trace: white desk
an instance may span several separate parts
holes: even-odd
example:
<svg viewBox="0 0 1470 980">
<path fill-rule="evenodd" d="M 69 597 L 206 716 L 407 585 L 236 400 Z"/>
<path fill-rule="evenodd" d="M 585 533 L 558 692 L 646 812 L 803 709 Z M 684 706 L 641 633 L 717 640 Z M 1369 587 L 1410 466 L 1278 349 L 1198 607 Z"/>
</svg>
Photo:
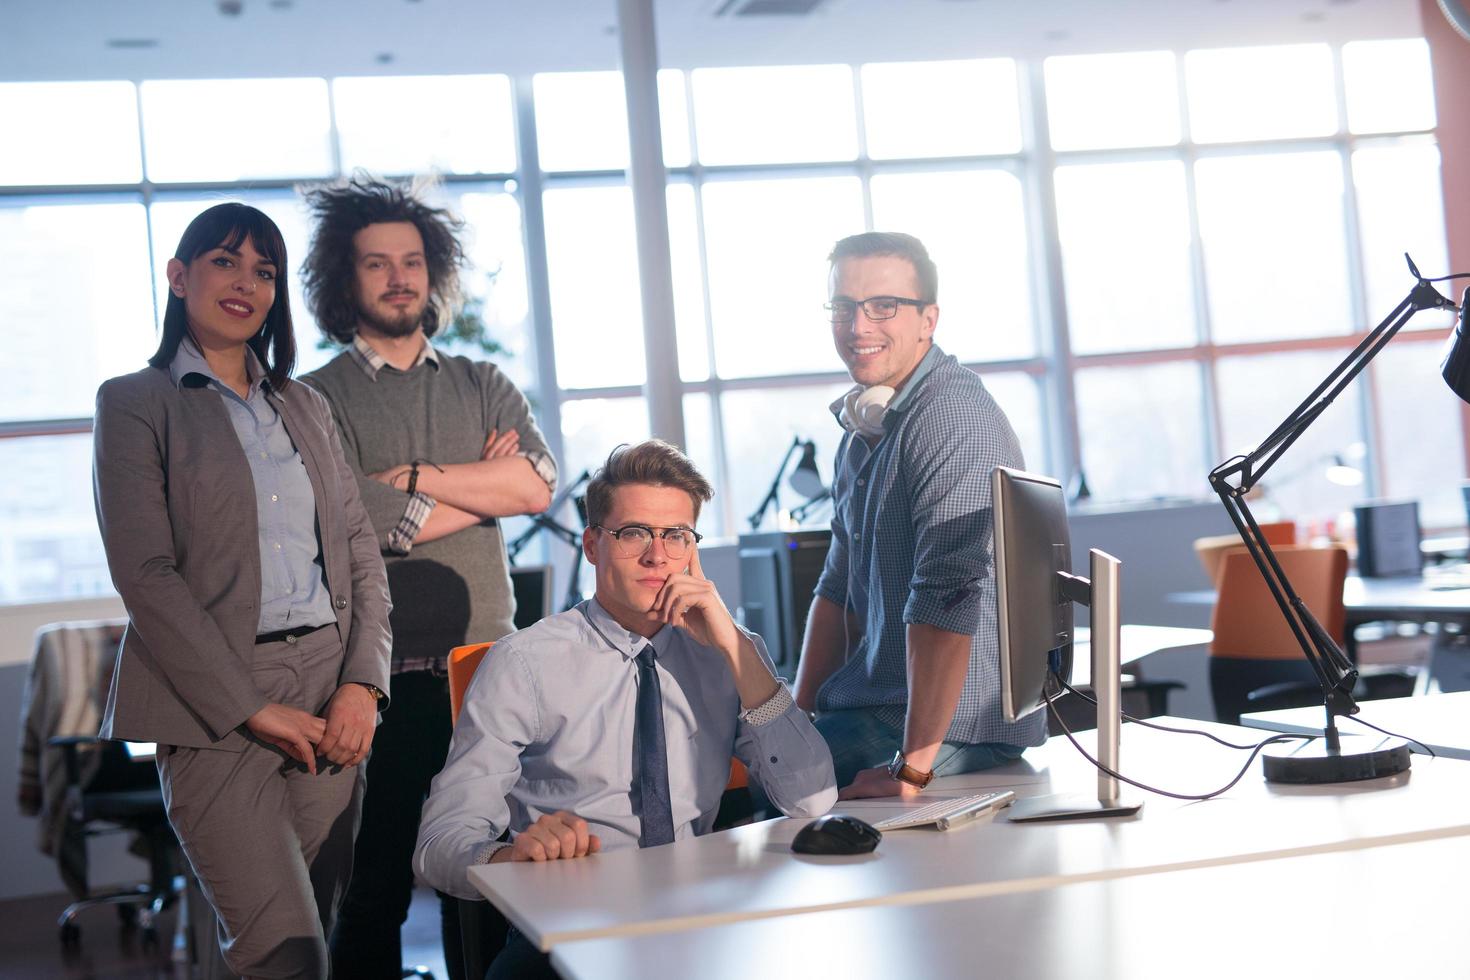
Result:
<svg viewBox="0 0 1470 980">
<path fill-rule="evenodd" d="M 1379 727 L 1425 744 L 1438 755 L 1470 761 L 1470 691 L 1414 697 L 1361 701 L 1359 716 Z M 1279 732 L 1319 734 L 1324 730 L 1324 707 L 1317 706 L 1250 713 L 1241 716 L 1242 725 Z M 1338 721 L 1339 731 L 1345 734 L 1372 733 L 1372 730 L 1347 718 Z M 1423 753 L 1423 748 L 1409 741 L 1411 750 Z"/>
<path fill-rule="evenodd" d="M 844 858 L 795 856 L 788 847 L 802 820 L 770 821 L 644 851 L 624 850 L 548 865 L 502 864 L 470 868 L 470 879 L 530 940 L 546 950 L 566 941 L 675 931 L 829 909 L 958 900 L 1047 889 L 1067 883 L 1451 836 L 1470 833 L 1470 767 L 1458 761 L 1419 759 L 1409 774 L 1342 786 L 1286 787 L 1265 783 L 1256 767 L 1224 798 L 1191 805 L 1150 794 L 1140 816 L 1118 820 L 1047 824 L 988 823 L 944 834 L 929 830 L 890 832 L 874 854 Z M 1203 792 L 1224 783 L 1241 766 L 1245 755 L 1197 738 L 1125 725 L 1121 757 L 1124 774 L 1178 791 Z M 1096 792 L 1095 770 L 1064 740 L 1055 739 L 1019 763 L 988 772 L 946 778 L 936 785 L 949 794 L 1008 785 L 1024 796 L 1056 792 Z M 1254 742 L 1251 731 L 1213 725 L 1213 730 Z"/>
<path fill-rule="evenodd" d="M 1131 624 L 1121 626 L 1121 643 L 1120 660 L 1124 669 L 1133 666 L 1152 654 L 1172 648 L 1208 644 L 1213 638 L 1212 630 L 1207 629 Z M 1075 636 L 1071 682 L 1076 687 L 1090 686 L 1091 650 L 1089 628 L 1081 627 L 1075 630 Z"/>
<path fill-rule="evenodd" d="M 1444 892 L 1444 870 L 1470 867 L 1470 836 L 1432 841 L 1065 885 L 1054 889 L 929 904 L 827 911 L 676 932 L 560 944 L 552 950 L 553 964 L 570 980 L 642 980 L 648 976 L 698 977 L 702 980 L 803 980 L 815 977 L 1013 978 L 1017 980 L 1173 980 L 1177 978 L 1298 977 L 1461 977 L 1467 973 L 1463 944 L 1464 906 Z"/>
</svg>

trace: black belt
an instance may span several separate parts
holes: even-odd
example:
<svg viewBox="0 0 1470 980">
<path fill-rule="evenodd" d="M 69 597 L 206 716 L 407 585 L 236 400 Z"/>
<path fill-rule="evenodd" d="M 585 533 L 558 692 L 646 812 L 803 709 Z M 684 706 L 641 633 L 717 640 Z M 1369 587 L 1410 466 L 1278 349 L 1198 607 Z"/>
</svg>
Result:
<svg viewBox="0 0 1470 980">
<path fill-rule="evenodd" d="M 295 643 L 301 638 L 333 624 L 329 623 L 314 626 L 300 627 L 256 635 L 255 644 L 260 645 L 277 642 Z"/>
</svg>

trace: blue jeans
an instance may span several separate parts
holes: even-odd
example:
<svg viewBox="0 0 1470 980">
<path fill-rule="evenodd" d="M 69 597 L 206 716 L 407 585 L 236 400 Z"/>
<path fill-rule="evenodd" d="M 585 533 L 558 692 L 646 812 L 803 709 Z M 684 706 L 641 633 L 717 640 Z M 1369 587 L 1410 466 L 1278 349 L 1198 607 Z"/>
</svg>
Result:
<svg viewBox="0 0 1470 980">
<path fill-rule="evenodd" d="M 903 729 L 877 718 L 877 709 L 849 709 L 821 713 L 814 724 L 826 740 L 832 753 L 838 788 L 850 785 L 859 770 L 887 766 L 902 745 Z M 1023 748 L 1002 743 L 964 743 L 945 741 L 941 746 L 935 760 L 934 773 L 941 776 L 983 770 L 1013 761 L 1022 755 Z"/>
</svg>

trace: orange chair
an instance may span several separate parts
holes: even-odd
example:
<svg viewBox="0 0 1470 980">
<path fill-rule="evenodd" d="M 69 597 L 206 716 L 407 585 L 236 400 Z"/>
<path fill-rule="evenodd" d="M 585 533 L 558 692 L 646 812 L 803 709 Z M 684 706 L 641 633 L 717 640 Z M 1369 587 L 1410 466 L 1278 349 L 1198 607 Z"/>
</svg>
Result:
<svg viewBox="0 0 1470 980">
<path fill-rule="evenodd" d="M 461 949 L 466 976 L 482 978 L 493 959 L 505 945 L 509 924 L 504 915 L 486 901 L 458 899 L 457 903 L 460 929 Z M 452 725 L 457 723 L 463 699 L 476 670 L 493 643 L 486 642 L 455 647 L 449 652 L 448 673 Z"/>
<path fill-rule="evenodd" d="M 1233 533 L 1199 538 L 1193 543 L 1196 553 L 1211 584 L 1218 587 L 1222 563 L 1225 555 L 1237 551 L 1246 551 L 1246 546 L 1239 535 Z M 1294 521 L 1266 522 L 1259 526 L 1268 544 L 1275 548 L 1296 544 L 1296 526 Z"/>
<path fill-rule="evenodd" d="M 1321 697 L 1317 679 L 1250 554 L 1243 549 L 1223 554 L 1216 601 L 1211 626 L 1214 636 L 1209 646 L 1211 689 L 1218 720 L 1236 724 L 1242 711 L 1315 704 Z M 1340 546 L 1324 548 L 1285 546 L 1274 549 L 1278 562 L 1296 591 L 1330 636 L 1341 645 L 1345 634 L 1345 608 L 1343 594 L 1348 562 L 1347 550 Z"/>
<path fill-rule="evenodd" d="M 449 653 L 448 674 L 452 725 L 456 724 L 464 696 L 476 670 L 493 643 L 487 642 L 454 647 Z"/>
</svg>

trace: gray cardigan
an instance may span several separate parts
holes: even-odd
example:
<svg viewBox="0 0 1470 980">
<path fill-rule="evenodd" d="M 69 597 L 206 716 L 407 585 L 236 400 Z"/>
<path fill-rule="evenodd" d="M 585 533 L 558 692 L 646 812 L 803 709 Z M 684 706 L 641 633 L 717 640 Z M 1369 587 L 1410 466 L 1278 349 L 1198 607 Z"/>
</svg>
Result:
<svg viewBox="0 0 1470 980">
<path fill-rule="evenodd" d="M 105 382 L 98 391 L 94 428 L 94 488 L 99 524 L 113 581 L 130 616 L 102 720 L 101 737 L 198 747 L 242 749 L 247 741 L 237 729 L 267 702 L 252 680 L 250 665 L 258 620 L 261 576 L 252 474 L 219 393 L 188 383 L 176 387 L 165 369 L 149 368 Z M 328 406 L 317 392 L 293 380 L 269 395 L 305 464 L 314 493 L 326 586 L 331 593 L 344 652 L 339 681 L 367 683 L 387 691 L 390 646 L 388 584 L 374 533 L 341 450 Z"/>
</svg>

